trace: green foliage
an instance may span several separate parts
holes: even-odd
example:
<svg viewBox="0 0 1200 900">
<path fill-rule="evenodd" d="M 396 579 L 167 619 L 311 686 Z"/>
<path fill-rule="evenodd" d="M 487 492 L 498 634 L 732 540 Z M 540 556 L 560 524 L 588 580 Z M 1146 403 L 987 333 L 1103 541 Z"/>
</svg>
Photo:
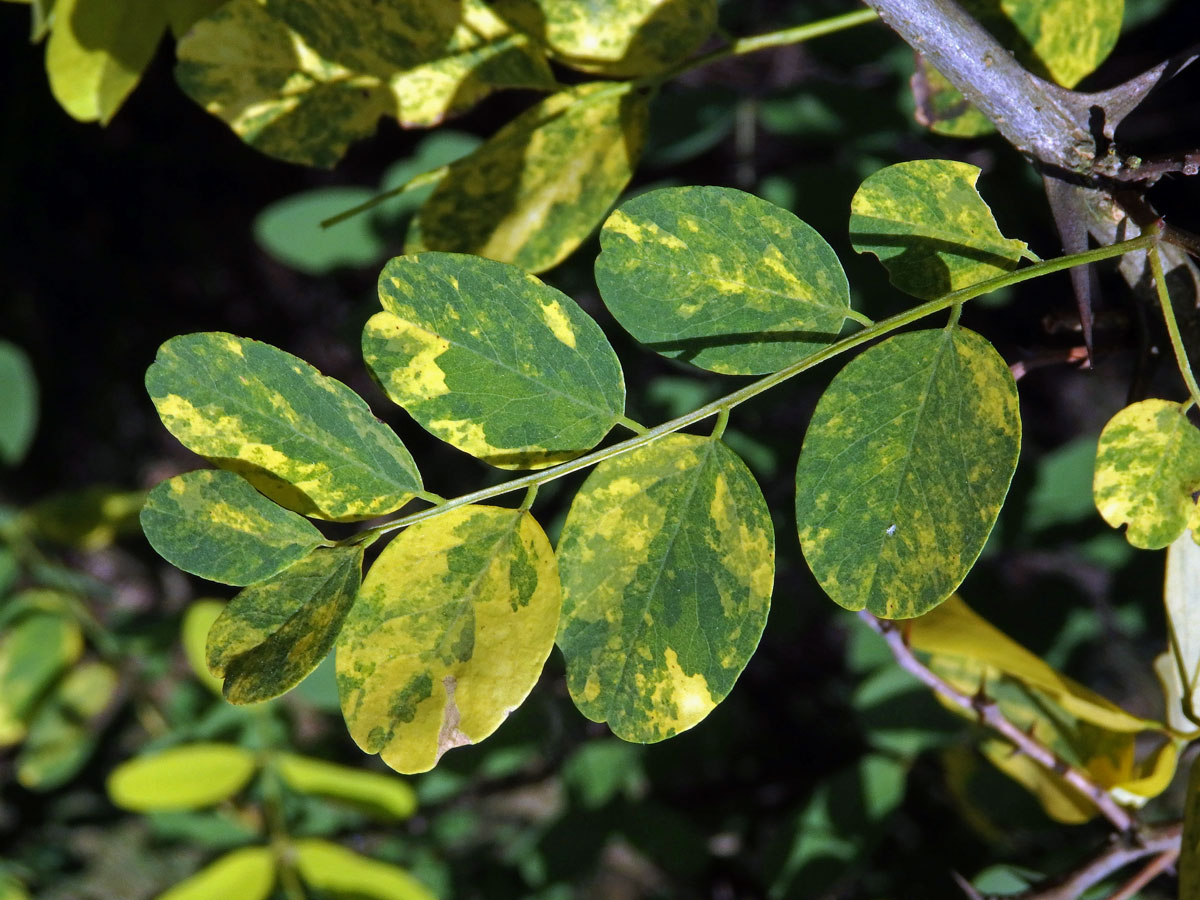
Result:
<svg viewBox="0 0 1200 900">
<path fill-rule="evenodd" d="M 0 340 L 0 461 L 8 465 L 17 465 L 26 454 L 35 432 L 38 409 L 37 384 L 28 358 L 21 349 L 8 341 Z"/>
</svg>

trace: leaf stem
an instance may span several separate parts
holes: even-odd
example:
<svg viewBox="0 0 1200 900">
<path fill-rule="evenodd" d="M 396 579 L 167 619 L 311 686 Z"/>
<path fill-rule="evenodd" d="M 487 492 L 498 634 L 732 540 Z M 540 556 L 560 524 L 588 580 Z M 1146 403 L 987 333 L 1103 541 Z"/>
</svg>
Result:
<svg viewBox="0 0 1200 900">
<path fill-rule="evenodd" d="M 327 229 L 375 207 L 392 198 L 402 194 L 437 182 L 448 172 L 449 164 L 417 175 L 397 187 L 381 193 L 356 206 L 323 220 L 319 224 L 322 229 Z"/>
<path fill-rule="evenodd" d="M 447 502 L 445 497 L 432 492 L 421 490 L 414 495 L 416 498 L 424 500 L 436 506 Z"/>
<path fill-rule="evenodd" d="M 1126 253 L 1149 248 L 1158 240 L 1156 235 L 1147 233 L 1129 240 L 1042 262 L 976 284 L 904 311 L 847 336 L 796 362 L 681 416 L 656 426 L 625 440 L 549 468 L 448 500 L 438 506 L 413 513 L 345 539 L 342 543 L 358 543 L 441 514 L 455 508 L 480 502 L 557 479 L 644 446 L 658 439 L 734 407 L 838 355 L 928 316 L 1001 288 L 1080 265 L 1120 256 Z"/>
<path fill-rule="evenodd" d="M 730 408 L 723 408 L 718 413 L 711 435 L 712 440 L 719 440 L 723 435 L 727 426 L 730 414 Z"/>
<path fill-rule="evenodd" d="M 617 419 L 617 423 L 632 431 L 637 434 L 641 434 L 647 431 L 647 427 L 626 416 L 623 415 Z"/>
<path fill-rule="evenodd" d="M 869 327 L 874 325 L 874 321 L 862 313 L 852 308 L 849 308 L 845 315 L 849 318 L 865 327 Z"/>
<path fill-rule="evenodd" d="M 1192 402 L 1200 403 L 1200 385 L 1198 385 L 1186 352 L 1167 286 L 1165 274 L 1157 244 L 1153 244 L 1148 250 L 1148 256 L 1160 305 L 1179 371 L 1188 389 Z M 1157 237 L 1157 232 L 1147 228 L 1147 232 Z"/>
</svg>

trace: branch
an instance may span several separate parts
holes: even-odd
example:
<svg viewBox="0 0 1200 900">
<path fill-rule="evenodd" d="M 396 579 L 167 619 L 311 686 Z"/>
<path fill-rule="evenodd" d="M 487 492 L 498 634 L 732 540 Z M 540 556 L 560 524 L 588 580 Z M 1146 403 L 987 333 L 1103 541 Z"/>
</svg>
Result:
<svg viewBox="0 0 1200 900">
<path fill-rule="evenodd" d="M 1135 891 L 1172 863 L 1179 853 L 1183 827 L 1181 821 L 1148 829 L 1139 834 L 1128 835 L 1112 842 L 1093 858 L 1068 873 L 1013 897 L 1008 900 L 1075 900 L 1091 887 L 1130 863 L 1149 856 L 1157 857 L 1110 900 L 1126 895 L 1131 885 Z"/>
<path fill-rule="evenodd" d="M 1000 734 L 1019 750 L 1046 769 L 1058 775 L 1089 799 L 1120 833 L 1127 833 L 1133 829 L 1135 822 L 1131 814 L 1117 803 L 1110 794 L 1082 771 L 1074 767 L 1008 720 L 994 701 L 982 696 L 970 696 L 958 690 L 932 671 L 919 660 L 894 624 L 889 621 L 879 619 L 864 610 L 857 613 L 868 626 L 883 636 L 897 662 L 904 668 L 951 703 L 976 714 L 981 722 Z"/>
</svg>

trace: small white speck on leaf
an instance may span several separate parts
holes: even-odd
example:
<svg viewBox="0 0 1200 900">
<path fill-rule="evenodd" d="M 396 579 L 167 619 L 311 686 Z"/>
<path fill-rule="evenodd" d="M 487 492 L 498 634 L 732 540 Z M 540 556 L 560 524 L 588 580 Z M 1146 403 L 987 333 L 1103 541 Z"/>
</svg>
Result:
<svg viewBox="0 0 1200 900">
<path fill-rule="evenodd" d="M 886 529 L 886 533 L 889 537 L 894 535 L 897 528 L 897 524 L 892 524 Z"/>
</svg>

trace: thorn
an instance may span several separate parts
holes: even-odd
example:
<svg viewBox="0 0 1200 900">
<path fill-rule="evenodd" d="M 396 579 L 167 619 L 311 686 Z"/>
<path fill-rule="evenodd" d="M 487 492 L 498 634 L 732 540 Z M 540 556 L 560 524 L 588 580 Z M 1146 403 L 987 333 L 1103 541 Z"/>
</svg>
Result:
<svg viewBox="0 0 1200 900">
<path fill-rule="evenodd" d="M 986 900 L 962 875 L 955 871 L 951 870 L 951 875 L 958 886 L 969 900 Z"/>
</svg>

